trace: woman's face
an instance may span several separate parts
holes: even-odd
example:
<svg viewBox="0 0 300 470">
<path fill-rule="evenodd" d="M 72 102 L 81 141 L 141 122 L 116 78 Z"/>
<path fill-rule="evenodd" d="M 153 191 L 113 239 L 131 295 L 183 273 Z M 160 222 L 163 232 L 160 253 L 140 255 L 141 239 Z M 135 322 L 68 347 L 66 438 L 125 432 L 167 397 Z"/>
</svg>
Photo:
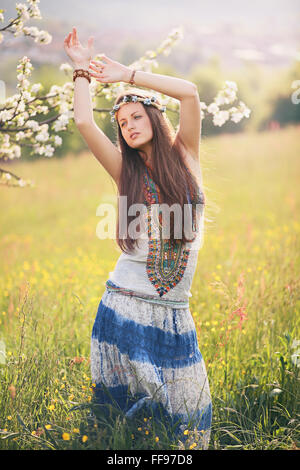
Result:
<svg viewBox="0 0 300 470">
<path fill-rule="evenodd" d="M 121 106 L 117 113 L 117 118 L 123 137 L 128 145 L 133 148 L 142 149 L 144 145 L 148 143 L 152 140 L 153 136 L 153 132 L 151 122 L 142 104 L 139 102 L 135 103 L 131 102 Z M 133 134 L 136 133 L 136 136 Z"/>
</svg>

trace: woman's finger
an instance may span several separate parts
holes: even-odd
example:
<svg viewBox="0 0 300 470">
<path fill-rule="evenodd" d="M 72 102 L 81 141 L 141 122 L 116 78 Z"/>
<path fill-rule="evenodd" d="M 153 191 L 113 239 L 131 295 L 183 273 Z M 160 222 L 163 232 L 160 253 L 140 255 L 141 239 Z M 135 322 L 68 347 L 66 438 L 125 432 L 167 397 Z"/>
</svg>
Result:
<svg viewBox="0 0 300 470">
<path fill-rule="evenodd" d="M 72 35 L 72 45 L 76 45 L 76 34 L 75 29 L 73 26 Z"/>
<path fill-rule="evenodd" d="M 78 44 L 79 42 L 79 41 L 76 28 L 74 26 L 74 31 L 75 43 Z"/>
<path fill-rule="evenodd" d="M 98 70 L 102 70 L 103 69 L 103 65 L 102 67 L 98 66 L 100 67 L 97 67 L 90 64 L 89 67 L 90 65 L 90 69 L 91 68 L 97 72 Z"/>
<path fill-rule="evenodd" d="M 103 53 L 104 54 L 100 54 L 100 58 L 105 61 L 109 63 L 113 62 L 112 59 L 111 59 Z"/>
<path fill-rule="evenodd" d="M 88 40 L 88 48 L 92 49 L 94 44 L 94 36 L 91 36 Z"/>
<path fill-rule="evenodd" d="M 100 69 L 102 69 L 105 65 L 105 64 L 99 61 L 94 61 L 95 60 L 91 61 L 91 62 L 97 70 Z"/>
</svg>

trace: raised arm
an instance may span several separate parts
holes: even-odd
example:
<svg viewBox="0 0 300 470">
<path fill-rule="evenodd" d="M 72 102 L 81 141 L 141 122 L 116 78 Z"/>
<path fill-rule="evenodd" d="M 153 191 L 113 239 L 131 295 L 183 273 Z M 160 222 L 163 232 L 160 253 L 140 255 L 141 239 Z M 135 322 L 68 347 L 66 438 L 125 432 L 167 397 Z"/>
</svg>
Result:
<svg viewBox="0 0 300 470">
<path fill-rule="evenodd" d="M 201 133 L 201 119 L 200 102 L 197 88 L 195 84 L 183 79 L 140 71 L 136 71 L 135 76 L 135 81 L 136 85 L 150 88 L 177 99 L 180 101 L 180 110 L 179 127 L 175 139 L 180 141 L 194 160 L 199 160 L 199 156 Z M 129 81 L 128 75 L 133 71 L 129 70 L 125 79 Z"/>
<path fill-rule="evenodd" d="M 172 97 L 180 101 L 180 120 L 178 129 L 175 140 L 178 140 L 183 145 L 194 160 L 199 161 L 199 153 L 201 134 L 201 120 L 200 101 L 197 88 L 195 84 L 184 79 L 159 74 L 140 71 L 136 71 L 134 78 L 135 85 L 151 89 Z M 103 53 L 103 61 L 91 61 L 90 67 L 92 75 L 98 80 L 103 83 L 111 82 L 119 80 L 129 83 L 133 70 L 109 58 Z"/>
<path fill-rule="evenodd" d="M 83 77 L 77 77 L 74 83 L 74 121 L 79 131 L 93 154 L 115 181 L 118 186 L 121 171 L 122 157 L 120 152 L 117 148 L 97 125 L 94 120 L 92 103 L 88 80 Z M 73 28 L 72 32 L 64 39 L 64 47 L 66 52 L 73 62 L 74 69 L 80 68 L 88 70 L 93 51 L 93 37 L 88 38 L 88 48 L 83 47 L 78 40 L 76 28 Z"/>
</svg>

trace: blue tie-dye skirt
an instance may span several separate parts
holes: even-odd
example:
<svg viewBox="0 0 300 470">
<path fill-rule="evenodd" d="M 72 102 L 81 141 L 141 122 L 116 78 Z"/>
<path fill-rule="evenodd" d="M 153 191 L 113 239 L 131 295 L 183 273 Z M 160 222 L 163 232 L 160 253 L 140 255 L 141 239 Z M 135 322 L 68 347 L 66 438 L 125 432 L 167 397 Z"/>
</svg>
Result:
<svg viewBox="0 0 300 470">
<path fill-rule="evenodd" d="M 117 292 L 110 292 L 106 289 L 101 299 L 92 332 L 91 345 L 91 369 L 92 379 L 95 385 L 94 403 L 102 405 L 110 404 L 119 409 L 128 419 L 132 418 L 143 408 L 151 408 L 153 416 L 171 425 L 172 431 L 182 441 L 186 440 L 184 431 L 188 428 L 196 431 L 201 438 L 199 448 L 206 449 L 209 441 L 212 416 L 212 408 L 210 390 L 204 361 L 199 349 L 194 322 L 189 308 L 177 308 L 151 303 L 133 296 L 127 296 Z"/>
</svg>

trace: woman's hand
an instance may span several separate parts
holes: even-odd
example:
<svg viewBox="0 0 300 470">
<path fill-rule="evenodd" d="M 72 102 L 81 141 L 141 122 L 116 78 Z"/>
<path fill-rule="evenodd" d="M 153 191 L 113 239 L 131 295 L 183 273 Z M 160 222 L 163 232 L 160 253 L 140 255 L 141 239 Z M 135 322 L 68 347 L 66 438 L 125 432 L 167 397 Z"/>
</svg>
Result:
<svg viewBox="0 0 300 470">
<path fill-rule="evenodd" d="M 67 54 L 73 62 L 77 65 L 84 65 L 88 66 L 93 55 L 94 43 L 94 37 L 91 36 L 88 40 L 88 44 L 87 47 L 83 47 L 78 38 L 76 29 L 74 26 L 73 29 L 64 40 L 64 48 Z"/>
<path fill-rule="evenodd" d="M 132 70 L 125 66 L 109 58 L 104 54 L 100 54 L 101 61 L 92 60 L 89 67 L 91 76 L 101 83 L 113 83 L 123 81 L 129 81 L 131 74 Z"/>
</svg>

